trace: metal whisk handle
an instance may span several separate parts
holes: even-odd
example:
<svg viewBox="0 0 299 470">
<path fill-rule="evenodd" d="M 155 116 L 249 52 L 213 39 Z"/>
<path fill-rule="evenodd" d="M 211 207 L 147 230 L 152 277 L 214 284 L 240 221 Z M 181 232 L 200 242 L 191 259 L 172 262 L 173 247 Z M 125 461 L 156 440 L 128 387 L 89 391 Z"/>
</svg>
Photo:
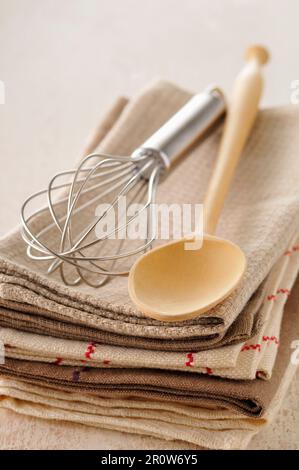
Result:
<svg viewBox="0 0 299 470">
<path fill-rule="evenodd" d="M 201 136 L 224 112 L 226 107 L 224 96 L 220 89 L 213 87 L 209 87 L 201 93 L 195 95 L 172 117 L 156 132 L 131 154 L 133 159 L 146 154 L 150 155 L 154 155 L 162 159 L 166 168 L 169 168 L 175 159 L 181 154 Z"/>
</svg>

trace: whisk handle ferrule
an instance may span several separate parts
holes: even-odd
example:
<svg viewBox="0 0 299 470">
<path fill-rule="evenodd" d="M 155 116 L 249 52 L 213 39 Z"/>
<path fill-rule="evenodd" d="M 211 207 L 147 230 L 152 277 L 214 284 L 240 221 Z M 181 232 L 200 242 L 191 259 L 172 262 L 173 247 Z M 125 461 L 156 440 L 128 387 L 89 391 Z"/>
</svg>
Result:
<svg viewBox="0 0 299 470">
<path fill-rule="evenodd" d="M 201 93 L 195 95 L 172 117 L 156 132 L 148 139 L 133 153 L 132 158 L 137 158 L 142 155 L 151 154 L 160 157 L 166 169 L 170 167 L 175 160 L 183 153 L 223 114 L 226 107 L 223 93 L 217 87 L 210 87 Z"/>
</svg>

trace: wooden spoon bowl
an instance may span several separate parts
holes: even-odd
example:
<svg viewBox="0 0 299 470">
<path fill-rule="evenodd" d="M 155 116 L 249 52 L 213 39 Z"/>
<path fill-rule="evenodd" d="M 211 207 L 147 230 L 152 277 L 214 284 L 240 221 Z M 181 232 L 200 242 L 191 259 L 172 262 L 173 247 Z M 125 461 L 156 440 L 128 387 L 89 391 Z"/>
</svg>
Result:
<svg viewBox="0 0 299 470">
<path fill-rule="evenodd" d="M 238 246 L 226 240 L 212 236 L 206 235 L 201 248 L 192 250 L 185 247 L 187 240 L 178 240 L 156 248 L 139 259 L 132 268 L 129 279 L 129 294 L 134 303 L 142 312 L 151 317 L 163 321 L 186 320 L 197 316 L 213 307 L 233 291 L 242 277 L 246 266 L 246 259 L 244 254 Z"/>
</svg>

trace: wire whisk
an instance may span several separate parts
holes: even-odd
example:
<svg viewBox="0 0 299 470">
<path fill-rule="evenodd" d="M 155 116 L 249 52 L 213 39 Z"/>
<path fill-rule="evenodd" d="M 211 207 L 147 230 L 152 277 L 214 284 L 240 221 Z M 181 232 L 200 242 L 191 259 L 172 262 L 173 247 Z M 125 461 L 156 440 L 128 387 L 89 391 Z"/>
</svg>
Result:
<svg viewBox="0 0 299 470">
<path fill-rule="evenodd" d="M 155 202 L 157 186 L 162 175 L 165 176 L 176 158 L 180 155 L 222 115 L 225 109 L 225 102 L 222 94 L 218 88 L 210 88 L 200 94 L 196 95 L 154 134 L 128 157 L 107 155 L 99 153 L 93 153 L 84 158 L 76 169 L 68 170 L 56 174 L 50 181 L 47 188 L 32 195 L 24 203 L 21 209 L 22 236 L 27 245 L 27 254 L 31 259 L 47 263 L 47 274 L 58 272 L 65 285 L 74 286 L 84 283 L 93 287 L 99 287 L 105 284 L 111 276 L 126 276 L 136 257 L 150 249 L 156 237 L 157 231 L 153 207 Z M 136 237 L 128 236 L 131 227 L 144 221 L 142 236 Z M 37 202 L 43 198 L 47 201 L 41 209 L 36 210 Z"/>
</svg>

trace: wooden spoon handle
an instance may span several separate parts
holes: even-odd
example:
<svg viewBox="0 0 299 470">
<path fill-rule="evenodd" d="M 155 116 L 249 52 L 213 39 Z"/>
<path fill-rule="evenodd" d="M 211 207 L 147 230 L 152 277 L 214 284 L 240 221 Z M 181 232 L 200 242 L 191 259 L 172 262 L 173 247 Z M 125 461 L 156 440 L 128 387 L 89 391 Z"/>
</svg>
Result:
<svg viewBox="0 0 299 470">
<path fill-rule="evenodd" d="M 232 99 L 226 119 L 218 157 L 204 202 L 204 212 L 205 224 L 204 228 L 206 233 L 213 234 L 228 191 L 234 174 L 235 169 L 244 146 L 249 135 L 257 114 L 260 99 L 263 87 L 263 81 L 261 73 L 261 65 L 268 61 L 268 53 L 265 48 L 258 46 L 252 46 L 246 52 L 247 63 L 240 73 L 237 77 L 234 86 Z"/>
</svg>

